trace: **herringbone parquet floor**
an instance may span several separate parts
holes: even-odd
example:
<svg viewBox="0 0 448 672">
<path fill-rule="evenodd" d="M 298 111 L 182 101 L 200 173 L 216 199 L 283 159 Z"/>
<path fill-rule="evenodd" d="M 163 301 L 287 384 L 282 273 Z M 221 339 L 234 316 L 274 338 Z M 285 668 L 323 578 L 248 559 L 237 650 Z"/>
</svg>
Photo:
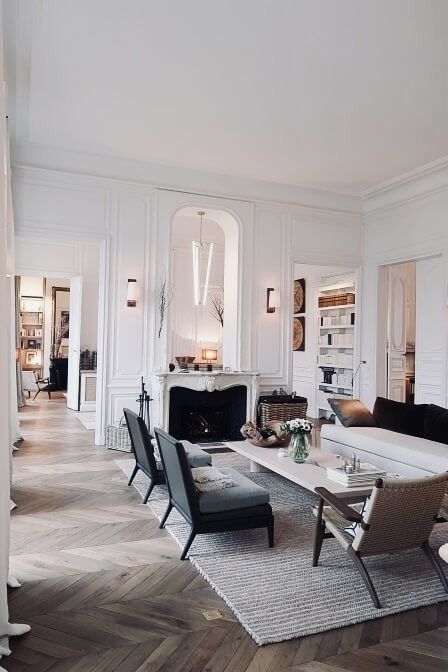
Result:
<svg viewBox="0 0 448 672">
<path fill-rule="evenodd" d="M 93 432 L 88 432 L 65 407 L 63 398 L 27 406 L 22 414 L 22 429 L 26 440 L 15 457 L 14 496 L 19 508 L 12 515 L 12 570 L 23 581 L 23 588 L 10 592 L 10 607 L 14 620 L 30 622 L 32 633 L 13 642 L 13 656 L 1 661 L 10 672 L 248 672 L 341 672 L 376 672 L 394 667 L 404 672 L 439 672 L 448 670 L 448 605 L 438 605 L 314 636 L 259 648 L 245 632 L 225 605 L 188 562 L 179 562 L 179 548 L 166 532 L 158 529 L 157 522 L 133 488 L 128 488 L 122 471 L 114 464 L 115 453 L 93 445 Z"/>
</svg>

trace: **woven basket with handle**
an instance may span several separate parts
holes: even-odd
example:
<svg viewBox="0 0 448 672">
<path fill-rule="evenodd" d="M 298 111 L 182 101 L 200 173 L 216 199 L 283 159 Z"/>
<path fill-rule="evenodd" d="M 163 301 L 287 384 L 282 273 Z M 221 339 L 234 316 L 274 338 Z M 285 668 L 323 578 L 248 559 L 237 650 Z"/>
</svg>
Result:
<svg viewBox="0 0 448 672">
<path fill-rule="evenodd" d="M 278 420 L 282 422 L 299 418 L 305 418 L 307 413 L 308 404 L 307 401 L 290 401 L 286 402 L 277 403 L 261 402 L 259 405 L 259 423 L 261 427 L 265 427 L 267 423 L 273 420 Z"/>
</svg>

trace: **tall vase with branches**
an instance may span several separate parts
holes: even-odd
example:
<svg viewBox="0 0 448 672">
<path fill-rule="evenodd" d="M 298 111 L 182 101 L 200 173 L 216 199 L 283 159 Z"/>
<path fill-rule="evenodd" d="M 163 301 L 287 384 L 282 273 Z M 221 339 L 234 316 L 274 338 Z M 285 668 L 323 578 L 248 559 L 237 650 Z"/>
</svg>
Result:
<svg viewBox="0 0 448 672">
<path fill-rule="evenodd" d="M 159 325 L 158 334 L 158 338 L 160 339 L 162 334 L 163 328 L 166 318 L 168 309 L 173 299 L 173 290 L 167 279 L 165 274 L 161 279 L 158 292 Z"/>
</svg>

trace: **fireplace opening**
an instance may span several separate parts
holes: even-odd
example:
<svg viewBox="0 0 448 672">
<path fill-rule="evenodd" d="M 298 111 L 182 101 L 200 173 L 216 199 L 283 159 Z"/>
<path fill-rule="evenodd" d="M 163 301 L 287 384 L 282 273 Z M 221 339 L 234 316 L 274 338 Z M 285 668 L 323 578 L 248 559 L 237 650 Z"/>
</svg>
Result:
<svg viewBox="0 0 448 672">
<path fill-rule="evenodd" d="M 170 390 L 169 417 L 169 433 L 177 439 L 185 439 L 195 443 L 208 443 L 241 440 L 240 428 L 246 421 L 247 387 L 240 385 L 223 390 L 210 392 L 204 391 L 197 391 L 182 387 L 175 387 Z"/>
</svg>

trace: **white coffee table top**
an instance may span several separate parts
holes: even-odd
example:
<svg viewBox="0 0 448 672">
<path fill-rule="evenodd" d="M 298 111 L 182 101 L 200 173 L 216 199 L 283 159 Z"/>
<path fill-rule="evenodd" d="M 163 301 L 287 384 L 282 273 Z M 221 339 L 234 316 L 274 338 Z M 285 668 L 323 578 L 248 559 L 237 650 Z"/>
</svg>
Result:
<svg viewBox="0 0 448 672">
<path fill-rule="evenodd" d="M 289 456 L 283 457 L 278 457 L 278 447 L 270 448 L 257 447 L 246 441 L 225 442 L 227 446 L 236 452 L 254 462 L 282 476 L 312 492 L 318 487 L 323 487 L 342 498 L 354 501 L 361 499 L 371 493 L 372 487 L 345 487 L 327 478 L 326 467 L 338 467 L 342 460 L 335 455 L 316 448 L 311 447 L 309 460 L 302 464 L 295 463 Z"/>
</svg>

